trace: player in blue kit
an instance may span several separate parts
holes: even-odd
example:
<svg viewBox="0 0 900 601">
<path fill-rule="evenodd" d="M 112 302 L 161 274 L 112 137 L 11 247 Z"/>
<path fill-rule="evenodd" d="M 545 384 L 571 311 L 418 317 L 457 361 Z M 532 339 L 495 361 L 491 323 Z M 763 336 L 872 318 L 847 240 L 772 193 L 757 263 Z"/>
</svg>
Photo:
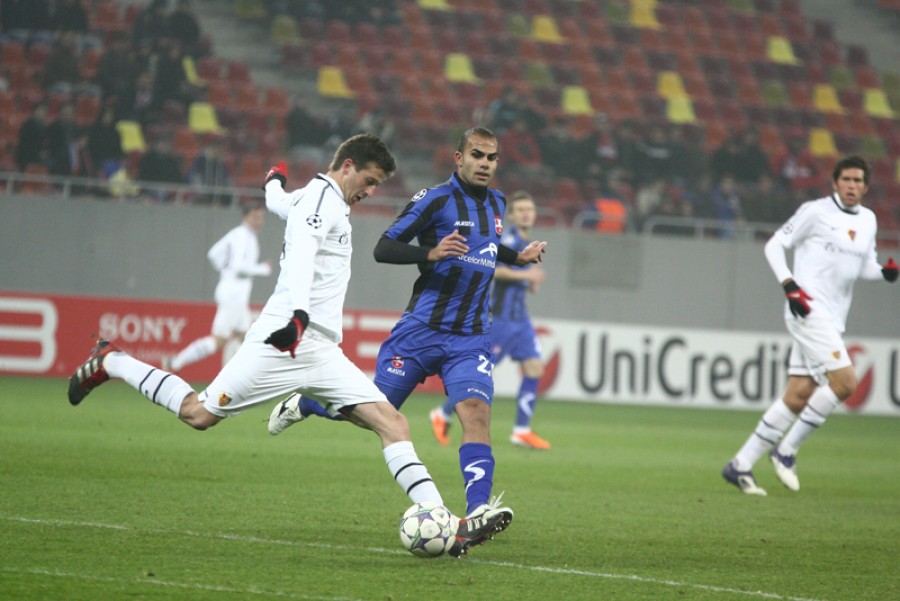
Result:
<svg viewBox="0 0 900 601">
<path fill-rule="evenodd" d="M 532 242 L 520 252 L 501 244 L 506 200 L 502 193 L 488 186 L 495 173 L 499 158 L 499 141 L 489 129 L 477 127 L 465 131 L 454 154 L 457 170 L 446 183 L 418 192 L 377 243 L 374 253 L 377 262 L 397 264 L 417 264 L 420 272 L 405 312 L 381 347 L 376 365 L 375 384 L 398 409 L 417 386 L 432 374 L 439 374 L 459 417 L 463 431 L 459 457 L 467 497 L 467 517 L 502 515 L 502 530 L 512 521 L 513 511 L 500 505 L 500 498 L 491 498 L 495 463 L 490 442 L 490 406 L 493 396 L 493 357 L 490 338 L 489 292 L 497 262 L 520 266 L 541 261 L 546 242 Z M 276 434 L 312 413 L 328 415 L 315 401 L 293 394 L 273 409 L 269 424 L 270 433 Z"/>
<path fill-rule="evenodd" d="M 515 425 L 510 439 L 513 444 L 535 449 L 549 449 L 551 445 L 532 431 L 531 422 L 537 400 L 538 385 L 543 373 L 540 344 L 526 306 L 526 296 L 528 292 L 536 292 L 544 280 L 544 273 L 540 266 L 529 263 L 523 266 L 496 266 L 492 308 L 493 321 L 491 335 L 496 364 L 508 356 L 522 365 L 523 377 L 517 397 L 517 408 Z M 524 249 L 529 243 L 531 231 L 536 219 L 534 198 L 526 192 L 520 190 L 508 198 L 507 217 L 511 224 L 505 227 L 501 240 L 502 244 L 516 250 Z M 431 412 L 430 419 L 435 437 L 443 445 L 449 445 L 447 434 L 455 407 L 452 399 L 448 398 L 442 407 L 438 407 Z"/>
</svg>

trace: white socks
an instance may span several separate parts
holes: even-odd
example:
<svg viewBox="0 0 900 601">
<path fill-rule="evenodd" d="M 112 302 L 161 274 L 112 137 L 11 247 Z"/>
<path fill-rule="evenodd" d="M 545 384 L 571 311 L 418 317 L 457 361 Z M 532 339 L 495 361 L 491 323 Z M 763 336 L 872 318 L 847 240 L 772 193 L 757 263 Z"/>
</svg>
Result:
<svg viewBox="0 0 900 601">
<path fill-rule="evenodd" d="M 179 377 L 142 362 L 125 353 L 115 352 L 106 356 L 103 365 L 109 375 L 123 380 L 154 403 L 159 405 L 178 415 L 183 401 L 188 395 L 194 392 L 193 388 Z"/>
<path fill-rule="evenodd" d="M 827 418 L 841 402 L 829 386 L 819 386 L 810 398 L 806 406 L 801 412 L 797 421 L 780 443 L 778 450 L 782 455 L 795 455 L 802 444 L 816 429 L 824 423 Z"/>
<path fill-rule="evenodd" d="M 386 464 L 393 477 L 414 503 L 432 502 L 443 506 L 443 500 L 427 469 L 420 461 L 411 441 L 402 441 L 391 444 L 383 449 Z"/>
<path fill-rule="evenodd" d="M 778 399 L 767 409 L 758 423 L 754 432 L 746 441 L 734 458 L 735 468 L 740 471 L 749 471 L 757 461 L 777 444 L 796 418 L 793 412 L 787 407 L 782 399 Z"/>
<path fill-rule="evenodd" d="M 177 372 L 187 365 L 201 360 L 215 353 L 216 349 L 216 340 L 214 336 L 211 335 L 195 340 L 182 350 L 172 359 L 171 366 L 172 372 Z"/>
</svg>

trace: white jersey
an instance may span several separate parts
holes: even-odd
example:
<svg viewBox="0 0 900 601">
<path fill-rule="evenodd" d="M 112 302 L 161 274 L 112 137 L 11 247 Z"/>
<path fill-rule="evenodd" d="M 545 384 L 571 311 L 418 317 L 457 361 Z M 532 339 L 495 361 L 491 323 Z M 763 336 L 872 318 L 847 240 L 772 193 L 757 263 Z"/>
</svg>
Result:
<svg viewBox="0 0 900 601">
<path fill-rule="evenodd" d="M 303 309 L 309 314 L 310 326 L 337 342 L 342 340 L 342 311 L 350 277 L 352 248 L 350 210 L 337 183 L 327 175 L 319 174 L 303 188 L 287 193 L 276 179 L 266 185 L 266 205 L 269 210 L 287 221 L 279 275 L 275 290 L 262 312 L 289 320 L 294 310 Z"/>
<path fill-rule="evenodd" d="M 215 292 L 215 300 L 218 305 L 249 306 L 253 277 L 270 275 L 271 267 L 265 263 L 259 263 L 260 250 L 256 233 L 246 223 L 242 223 L 227 233 L 209 249 L 207 256 L 214 268 L 221 274 Z"/>
<path fill-rule="evenodd" d="M 873 211 L 860 205 L 851 209 L 844 207 L 836 193 L 832 195 L 803 203 L 796 212 L 772 237 L 766 246 L 766 256 L 779 283 L 791 277 L 811 298 L 810 305 L 812 312 L 827 315 L 840 333 L 844 331 L 847 317 L 852 301 L 853 286 L 857 279 L 880 279 L 882 275 L 875 248 L 877 221 Z M 794 249 L 793 272 L 788 268 L 784 255 L 784 249 Z M 792 317 L 787 302 L 785 308 L 785 319 Z"/>
</svg>

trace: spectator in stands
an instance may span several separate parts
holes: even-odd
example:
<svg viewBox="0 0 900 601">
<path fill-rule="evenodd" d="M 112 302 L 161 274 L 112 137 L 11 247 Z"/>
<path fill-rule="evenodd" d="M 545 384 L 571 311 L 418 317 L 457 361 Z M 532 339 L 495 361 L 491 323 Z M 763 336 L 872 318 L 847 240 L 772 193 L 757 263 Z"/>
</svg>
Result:
<svg viewBox="0 0 900 601">
<path fill-rule="evenodd" d="M 736 181 L 732 175 L 725 175 L 711 193 L 711 206 L 713 213 L 713 217 L 721 222 L 717 234 L 719 238 L 730 239 L 735 236 L 735 225 L 743 220 L 743 211 L 740 193 Z"/>
<path fill-rule="evenodd" d="M 736 181 L 743 186 L 751 186 L 756 184 L 763 175 L 770 173 L 769 158 L 759 144 L 759 137 L 756 129 L 748 128 L 739 136 L 740 156 L 739 166 L 735 174 Z"/>
<path fill-rule="evenodd" d="M 677 198 L 670 194 L 665 194 L 660 204 L 655 207 L 645 220 L 653 224 L 651 234 L 691 236 L 694 232 L 694 227 L 690 220 L 693 215 L 693 205 L 682 198 Z"/>
<path fill-rule="evenodd" d="M 619 176 L 633 186 L 636 182 L 636 174 L 640 157 L 640 142 L 636 125 L 632 122 L 626 121 L 620 124 L 614 131 L 616 150 L 616 161 L 615 165 L 619 172 Z"/>
<path fill-rule="evenodd" d="M 606 173 L 619 163 L 618 141 L 613 131 L 611 122 L 607 114 L 601 112 L 595 114 L 592 119 L 592 129 L 583 140 L 581 144 L 581 152 L 577 153 L 582 155 L 586 161 L 585 170 L 590 173 Z"/>
<path fill-rule="evenodd" d="M 502 136 L 504 169 L 508 171 L 508 177 L 516 177 L 529 180 L 534 177 L 546 177 L 546 174 L 537 140 L 526 119 L 522 117 L 514 122 L 512 127 Z"/>
<path fill-rule="evenodd" d="M 666 178 L 662 177 L 658 177 L 640 186 L 636 195 L 635 202 L 637 211 L 636 220 L 639 227 L 651 215 L 656 213 L 659 207 L 667 202 L 668 198 Z"/>
<path fill-rule="evenodd" d="M 324 139 L 323 124 L 308 111 L 305 99 L 298 94 L 294 99 L 291 109 L 288 113 L 285 120 L 287 132 L 287 141 L 290 152 L 295 156 L 303 152 L 302 147 L 319 147 Z"/>
<path fill-rule="evenodd" d="M 769 173 L 763 173 L 756 184 L 748 189 L 742 196 L 742 204 L 744 216 L 748 221 L 775 224 L 782 224 L 792 215 L 795 209 L 795 204 L 783 188 L 777 184 L 775 179 Z"/>
<path fill-rule="evenodd" d="M 185 181 L 180 158 L 171 153 L 169 140 L 161 137 L 154 141 L 152 148 L 141 157 L 138 166 L 138 179 L 145 182 L 170 183 L 180 183 Z M 150 195 L 160 201 L 169 199 L 169 192 L 159 189 L 150 190 Z"/>
<path fill-rule="evenodd" d="M 68 95 L 82 79 L 80 69 L 78 48 L 75 42 L 75 34 L 68 32 L 60 34 L 44 65 L 43 79 L 45 88 L 49 91 L 54 91 Z"/>
<path fill-rule="evenodd" d="M 672 172 L 671 183 L 683 190 L 695 185 L 709 170 L 709 157 L 703 148 L 691 138 L 687 136 L 681 127 L 673 127 L 669 133 L 669 142 L 672 153 Z"/>
<path fill-rule="evenodd" d="M 51 174 L 65 176 L 77 174 L 80 169 L 74 169 L 78 166 L 79 143 L 82 136 L 77 125 L 74 120 L 74 107 L 70 102 L 62 104 L 56 117 L 47 127 L 46 133 L 47 137 L 48 165 Z"/>
<path fill-rule="evenodd" d="M 149 70 L 141 73 L 136 80 L 136 86 L 133 94 L 131 97 L 131 105 L 128 109 L 128 119 L 136 120 L 145 125 L 153 122 L 157 120 L 158 111 L 154 99 L 154 80 L 153 73 Z"/>
<path fill-rule="evenodd" d="M 187 180 L 190 184 L 213 187 L 226 187 L 231 185 L 232 181 L 229 168 L 222 155 L 222 148 L 223 144 L 221 139 L 214 138 L 205 146 L 200 154 L 195 158 L 190 167 L 187 176 Z M 199 200 L 205 203 L 218 202 L 226 206 L 230 201 L 230 195 L 226 194 L 203 195 Z"/>
<path fill-rule="evenodd" d="M 98 63 L 97 68 L 96 82 L 101 88 L 105 100 L 113 102 L 117 119 L 133 118 L 131 114 L 134 104 L 134 98 L 137 80 L 141 71 L 138 65 L 135 50 L 130 47 L 126 36 L 121 34 L 113 37 Z"/>
<path fill-rule="evenodd" d="M 169 22 L 166 12 L 166 0 L 151 0 L 146 8 L 137 15 L 134 22 L 132 41 L 136 48 L 147 41 L 155 52 L 160 50 L 163 43 L 169 36 Z"/>
<path fill-rule="evenodd" d="M 574 179 L 581 179 L 585 173 L 586 165 L 583 152 L 572 152 L 579 145 L 569 130 L 569 118 L 560 115 L 546 128 L 538 135 L 538 144 L 541 156 L 545 165 L 551 169 L 557 177 L 564 177 Z"/>
<path fill-rule="evenodd" d="M 797 198 L 806 198 L 815 196 L 817 189 L 821 187 L 816 160 L 806 146 L 803 138 L 793 137 L 788 140 L 788 150 L 773 161 L 773 173 L 780 178 L 783 185 Z"/>
<path fill-rule="evenodd" d="M 47 160 L 47 137 L 46 133 L 47 121 L 47 105 L 41 101 L 33 107 L 31 114 L 21 126 L 15 156 L 18 167 L 22 172 L 30 164 L 40 164 L 45 165 Z"/>
<path fill-rule="evenodd" d="M 638 184 L 656 181 L 660 179 L 668 180 L 672 172 L 673 154 L 666 129 L 659 125 L 652 125 L 648 134 L 638 145 L 638 152 L 635 179 Z"/>
<path fill-rule="evenodd" d="M 163 50 L 158 57 L 154 81 L 152 106 L 154 110 L 160 110 L 166 101 L 172 100 L 186 106 L 197 97 L 198 89 L 188 81 L 184 68 L 184 52 L 180 44 L 176 41 L 171 41 L 163 45 Z"/>
<path fill-rule="evenodd" d="M 682 202 L 689 204 L 691 214 L 698 218 L 706 219 L 710 219 L 714 217 L 712 206 L 713 179 L 711 175 L 707 173 L 701 177 L 695 182 L 687 187 L 682 197 Z"/>
<path fill-rule="evenodd" d="M 51 26 L 53 30 L 64 32 L 87 33 L 88 29 L 88 19 L 81 0 L 57 0 L 53 8 L 51 16 Z"/>
<path fill-rule="evenodd" d="M 484 122 L 500 137 L 518 121 L 524 119 L 531 130 L 535 132 L 542 130 L 546 123 L 546 119 L 529 106 L 527 97 L 513 86 L 507 86 L 503 91 L 500 97 L 489 104 L 484 115 Z"/>
<path fill-rule="evenodd" d="M 97 119 L 88 132 L 87 141 L 88 152 L 93 166 L 94 175 L 105 177 L 117 171 L 122 162 L 121 137 L 116 127 L 115 113 L 113 106 L 107 105 L 101 109 Z"/>
<path fill-rule="evenodd" d="M 178 0 L 175 8 L 168 18 L 168 32 L 174 39 L 178 41 L 186 54 L 193 56 L 197 56 L 199 42 L 201 31 L 199 23 L 193 11 L 192 5 L 190 0 Z"/>
<path fill-rule="evenodd" d="M 392 146 L 394 140 L 396 127 L 394 122 L 388 118 L 383 109 L 375 107 L 363 114 L 356 127 L 356 133 L 371 133 L 375 135 L 385 143 L 388 147 Z"/>
<path fill-rule="evenodd" d="M 24 30 L 39 31 L 51 29 L 51 20 L 48 0 L 3 0 L 0 4 L 0 24 L 4 33 L 16 30 Z"/>
<path fill-rule="evenodd" d="M 742 159 L 741 144 L 739 135 L 735 134 L 730 136 L 717 148 L 714 151 L 711 158 L 711 169 L 713 178 L 718 181 L 727 176 L 735 178 L 740 170 L 740 163 Z"/>
</svg>

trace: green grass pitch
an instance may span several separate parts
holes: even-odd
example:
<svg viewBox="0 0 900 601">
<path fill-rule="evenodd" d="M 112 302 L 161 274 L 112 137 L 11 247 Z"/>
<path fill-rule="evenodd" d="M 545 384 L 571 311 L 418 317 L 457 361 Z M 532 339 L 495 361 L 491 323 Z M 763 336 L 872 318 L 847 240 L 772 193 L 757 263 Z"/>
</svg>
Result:
<svg viewBox="0 0 900 601">
<path fill-rule="evenodd" d="M 805 445 L 800 457 L 801 492 L 791 493 L 778 484 L 766 460 L 756 466 L 757 481 L 770 492 L 766 498 L 744 496 L 721 480 L 720 469 L 753 428 L 759 413 L 548 402 L 539 405 L 535 429 L 555 445 L 547 453 L 516 448 L 507 442 L 514 411 L 512 400 L 499 398 L 494 409 L 495 492 L 504 491 L 517 516 L 509 529 L 462 559 L 416 559 L 400 547 L 396 526 L 409 501 L 388 476 L 375 436 L 346 424 L 309 420 L 274 438 L 265 429 L 270 405 L 226 421 L 209 432 L 195 432 L 123 384 L 107 383 L 76 409 L 67 404 L 63 380 L 2 377 L 0 389 L 0 599 L 21 600 L 383 600 L 739 600 L 850 601 L 899 599 L 900 515 L 900 419 L 837 415 Z M 465 511 L 455 447 L 441 448 L 431 436 L 426 413 L 439 399 L 415 396 L 406 404 L 415 443 L 453 512 Z M 458 424 L 450 433 L 458 441 Z"/>
</svg>

